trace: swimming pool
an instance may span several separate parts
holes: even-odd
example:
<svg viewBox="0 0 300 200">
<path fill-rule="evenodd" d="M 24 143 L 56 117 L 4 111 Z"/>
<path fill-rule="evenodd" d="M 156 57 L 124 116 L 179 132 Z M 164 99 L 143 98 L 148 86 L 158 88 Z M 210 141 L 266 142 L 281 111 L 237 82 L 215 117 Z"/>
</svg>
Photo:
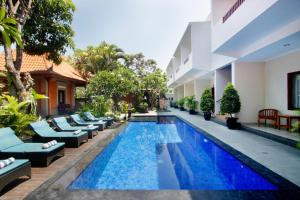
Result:
<svg viewBox="0 0 300 200">
<path fill-rule="evenodd" d="M 69 189 L 74 190 L 78 189 L 107 190 L 162 190 L 166 189 L 201 190 L 277 190 L 277 187 L 258 174 L 253 171 L 242 163 L 188 124 L 177 118 L 173 117 L 164 117 L 156 122 L 129 122 L 125 129 L 110 143 L 70 185 Z"/>
</svg>

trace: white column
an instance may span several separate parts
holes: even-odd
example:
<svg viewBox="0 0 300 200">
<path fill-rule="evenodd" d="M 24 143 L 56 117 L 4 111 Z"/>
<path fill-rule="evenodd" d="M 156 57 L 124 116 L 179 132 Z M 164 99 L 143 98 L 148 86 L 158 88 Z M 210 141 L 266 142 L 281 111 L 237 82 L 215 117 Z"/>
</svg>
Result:
<svg viewBox="0 0 300 200">
<path fill-rule="evenodd" d="M 215 72 L 215 113 L 218 114 L 220 113 L 220 101 L 222 97 L 224 90 L 224 89 L 229 82 L 231 82 L 231 67 L 229 66 L 221 69 L 217 69 Z"/>
<path fill-rule="evenodd" d="M 232 66 L 232 81 L 239 94 L 241 102 L 241 110 L 238 116 L 240 122 L 249 123 L 253 123 L 257 121 L 257 115 L 259 110 L 264 108 L 265 96 L 265 64 L 258 62 L 235 62 Z"/>
</svg>

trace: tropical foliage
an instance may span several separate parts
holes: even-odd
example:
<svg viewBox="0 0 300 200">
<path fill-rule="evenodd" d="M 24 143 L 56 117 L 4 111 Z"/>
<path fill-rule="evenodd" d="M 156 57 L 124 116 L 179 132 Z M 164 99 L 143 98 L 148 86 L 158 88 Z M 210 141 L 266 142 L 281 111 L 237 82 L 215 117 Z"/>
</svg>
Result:
<svg viewBox="0 0 300 200">
<path fill-rule="evenodd" d="M 1 7 L 0 10 L 0 31 L 2 38 L 2 42 L 6 44 L 7 46 L 11 46 L 13 40 L 14 41 L 20 46 L 23 47 L 23 46 L 21 38 L 21 34 L 18 30 L 16 26 L 17 23 L 15 19 L 7 16 L 5 6 L 5 2 L 3 2 Z"/>
<path fill-rule="evenodd" d="M 84 50 L 78 49 L 76 50 L 74 56 L 70 59 L 73 64 L 80 72 L 85 78 L 89 78 L 92 76 L 96 75 L 98 72 L 106 70 L 113 71 L 111 70 L 117 69 L 120 65 L 120 59 L 124 59 L 125 58 L 123 50 L 112 44 L 107 44 L 106 42 L 102 42 L 99 46 L 93 47 L 95 46 L 89 46 L 85 49 Z"/>
<path fill-rule="evenodd" d="M 157 103 L 157 100 L 160 95 L 166 93 L 167 91 L 166 80 L 167 82 L 165 74 L 159 69 L 156 69 L 156 70 L 152 72 L 147 74 L 142 78 L 141 79 L 141 87 L 142 89 L 147 91 L 150 105 L 152 109 Z"/>
<path fill-rule="evenodd" d="M 90 46 L 83 50 L 79 49 L 76 50 L 74 56 L 70 58 L 71 62 L 89 82 L 87 89 L 81 89 L 76 93 L 80 97 L 90 98 L 101 95 L 106 99 L 111 99 L 114 101 L 112 111 L 118 112 L 122 111 L 120 102 L 125 99 L 138 110 L 141 103 L 146 102 L 152 109 L 158 104 L 157 99 L 167 91 L 166 82 L 166 75 L 161 70 L 157 68 L 157 63 L 151 59 L 146 59 L 142 53 L 136 54 L 127 54 L 120 48 L 115 45 L 103 42 L 98 46 Z"/>
<path fill-rule="evenodd" d="M 222 114 L 229 114 L 231 118 L 233 113 L 239 113 L 241 108 L 241 104 L 239 96 L 237 91 L 231 83 L 228 83 L 228 84 L 224 90 L 224 92 L 221 101 L 220 110 Z"/>
<path fill-rule="evenodd" d="M 204 112 L 212 112 L 214 108 L 214 101 L 213 96 L 210 90 L 208 89 L 206 89 L 202 94 L 200 102 L 200 109 Z"/>
<path fill-rule="evenodd" d="M 28 114 L 28 108 L 30 105 L 30 101 L 27 101 L 19 102 L 15 97 L 7 95 L 3 95 L 0 99 L 0 127 L 10 127 L 15 130 L 17 136 L 23 137 L 32 135 L 32 132 L 28 129 L 28 125 L 33 122 L 37 120 L 38 118 L 34 113 L 30 112 Z"/>
<path fill-rule="evenodd" d="M 81 113 L 88 111 L 93 113 L 96 117 L 100 117 L 104 116 L 109 112 L 111 112 L 112 105 L 113 103 L 111 99 L 106 99 L 104 96 L 100 95 L 98 96 L 94 96 L 92 99 L 92 103 L 88 103 L 84 104 L 85 105 L 80 108 L 80 112 L 83 112 Z"/>
<path fill-rule="evenodd" d="M 48 58 L 58 64 L 63 60 L 61 56 L 65 54 L 68 48 L 74 48 L 74 44 L 73 39 L 74 33 L 71 25 L 73 18 L 73 14 L 75 10 L 75 6 L 71 0 L 36 0 L 33 2 L 32 9 L 30 15 L 25 24 L 22 33 L 22 35 L 24 42 L 25 51 L 30 54 L 39 55 L 46 54 Z"/>
<path fill-rule="evenodd" d="M 119 67 L 119 68 L 113 71 L 101 71 L 96 74 L 90 81 L 90 82 L 87 87 L 87 92 L 89 96 L 98 95 L 102 95 L 107 99 L 112 99 L 114 103 L 113 108 L 114 112 L 119 110 L 119 104 L 118 104 L 122 98 L 131 93 L 135 93 L 137 91 L 139 84 L 137 79 L 135 75 L 132 71 L 128 69 L 123 67 Z"/>
<path fill-rule="evenodd" d="M 155 60 L 151 59 L 145 59 L 145 57 L 142 53 L 138 53 L 138 54 L 129 55 L 125 55 L 125 66 L 132 70 L 135 74 L 140 77 L 144 77 L 149 74 L 153 72 L 157 69 L 157 64 Z"/>
<path fill-rule="evenodd" d="M 184 107 L 185 102 L 185 98 L 180 98 L 182 99 L 178 100 L 177 105 L 178 103 L 178 106 L 182 108 L 183 107 Z"/>
<path fill-rule="evenodd" d="M 23 52 L 25 51 L 30 54 L 38 54 L 36 55 L 46 54 L 49 58 L 58 64 L 61 60 L 61 55 L 66 52 L 66 47 L 73 47 L 72 35 L 73 37 L 73 32 L 71 28 L 71 24 L 75 7 L 71 0 L 17 0 L 11 1 L 1 0 L 0 23 L 1 39 L 5 55 L 5 66 L 12 84 L 9 84 L 9 92 L 21 101 L 24 101 L 30 93 L 30 87 L 26 87 L 26 83 L 24 83 L 20 73 L 23 59 Z M 12 50 L 11 43 L 16 43 L 16 51 Z M 15 52 L 15 56 L 12 54 Z"/>
<path fill-rule="evenodd" d="M 142 113 L 146 113 L 147 111 L 148 106 L 147 102 L 141 102 L 138 107 L 138 111 Z"/>
</svg>

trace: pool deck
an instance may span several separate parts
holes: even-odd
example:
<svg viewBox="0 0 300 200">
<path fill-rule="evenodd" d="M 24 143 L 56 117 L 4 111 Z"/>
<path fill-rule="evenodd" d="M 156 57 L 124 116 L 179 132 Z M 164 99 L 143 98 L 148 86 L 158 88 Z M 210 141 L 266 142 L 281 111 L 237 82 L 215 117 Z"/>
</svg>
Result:
<svg viewBox="0 0 300 200">
<path fill-rule="evenodd" d="M 104 200 L 119 199 L 125 200 L 142 199 L 188 200 L 197 199 L 282 199 L 299 199 L 300 193 L 293 191 L 283 196 L 275 191 L 274 193 L 263 191 L 200 191 L 170 190 L 148 191 L 142 190 L 136 191 L 100 190 L 75 190 L 71 191 L 67 189 L 68 186 L 92 160 L 96 157 L 124 126 L 117 129 L 109 129 L 102 132 L 92 140 L 77 149 L 66 149 L 66 156 L 55 161 L 48 168 L 32 168 L 32 179 L 20 183 L 8 189 L 0 199 L 7 200 L 14 199 L 12 200 L 25 199 L 36 200 L 43 199 L 47 200 L 54 199 L 62 199 L 66 200 L 73 199 L 106 199 Z M 274 141 L 243 130 L 230 130 L 226 127 L 211 121 L 205 121 L 200 115 L 189 115 L 187 112 L 171 109 L 171 112 L 162 112 L 158 114 L 155 111 L 147 114 L 137 114 L 140 116 L 175 115 L 188 122 L 194 126 L 199 128 L 228 145 L 297 185 L 300 186 L 300 151 L 295 148 Z"/>
<path fill-rule="evenodd" d="M 175 115 L 189 122 L 195 126 L 207 132 L 213 136 L 218 139 L 266 167 L 297 185 L 300 186 L 300 175 L 299 171 L 300 167 L 300 150 L 277 142 L 254 134 L 247 131 L 241 130 L 230 130 L 226 127 L 222 125 L 216 123 L 212 121 L 205 121 L 203 117 L 198 115 L 191 115 L 187 112 L 176 109 L 171 109 L 170 108 L 171 112 L 159 113 L 159 115 Z"/>
<path fill-rule="evenodd" d="M 82 144 L 79 148 L 65 148 L 65 156 L 58 159 L 51 163 L 48 167 L 42 168 L 32 168 L 32 175 L 31 179 L 26 178 L 13 182 L 10 186 L 0 193 L 0 200 L 16 200 L 23 199 L 30 194 L 35 190 L 41 186 L 41 185 L 46 184 L 58 175 L 63 173 L 72 166 L 80 160 L 82 160 L 89 152 L 95 146 L 100 149 L 103 149 L 107 144 L 110 141 L 115 137 L 115 135 L 119 130 L 119 128 L 115 129 L 107 129 L 103 131 L 99 132 L 99 134 L 92 139 L 91 139 L 86 143 Z"/>
</svg>

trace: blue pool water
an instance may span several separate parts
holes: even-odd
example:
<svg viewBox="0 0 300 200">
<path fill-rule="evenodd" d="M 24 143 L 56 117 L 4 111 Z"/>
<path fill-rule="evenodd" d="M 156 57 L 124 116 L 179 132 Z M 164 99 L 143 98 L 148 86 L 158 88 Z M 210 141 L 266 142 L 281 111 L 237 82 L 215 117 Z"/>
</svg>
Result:
<svg viewBox="0 0 300 200">
<path fill-rule="evenodd" d="M 250 169 L 196 130 L 184 122 L 176 118 L 165 118 L 159 122 L 129 122 L 128 126 L 100 153 L 69 187 L 69 189 L 98 189 L 133 190 L 185 189 L 188 190 L 276 190 L 277 188 L 265 179 Z"/>
</svg>

